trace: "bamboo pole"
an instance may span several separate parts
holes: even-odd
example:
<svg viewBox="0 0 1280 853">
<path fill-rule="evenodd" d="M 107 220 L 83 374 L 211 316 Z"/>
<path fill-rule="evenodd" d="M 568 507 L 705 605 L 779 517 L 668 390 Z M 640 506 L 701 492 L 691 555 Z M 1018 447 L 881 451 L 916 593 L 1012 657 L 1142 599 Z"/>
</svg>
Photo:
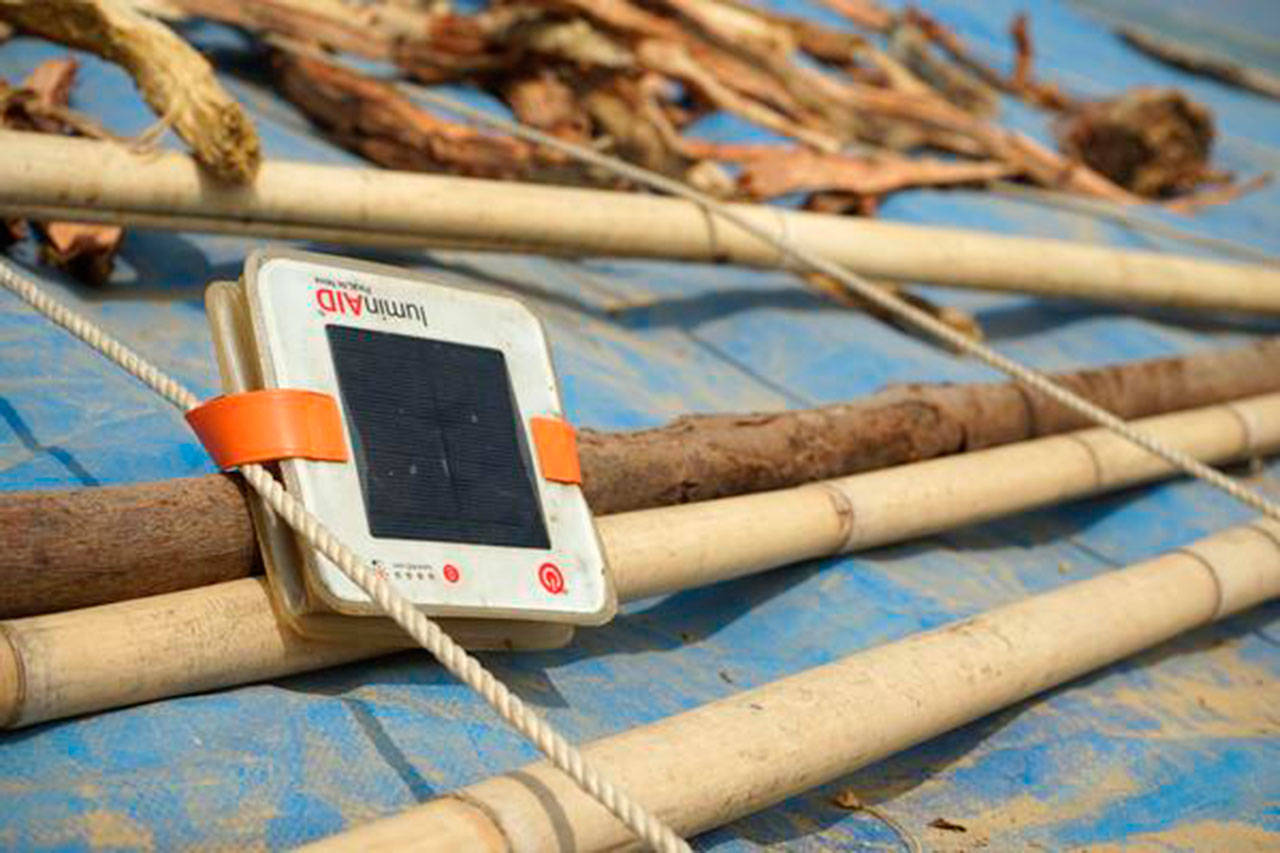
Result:
<svg viewBox="0 0 1280 853">
<path fill-rule="evenodd" d="M 384 245 L 474 248 L 552 254 L 645 257 L 777 267 L 788 265 L 775 247 L 721 222 L 688 201 L 654 196 L 279 161 L 265 162 L 251 188 L 224 187 L 204 180 L 190 159 L 170 152 L 141 157 L 111 143 L 10 132 L 0 133 L 0 212 L 39 218 L 59 218 L 150 227 Z M 1280 313 L 1280 272 L 1271 268 L 1056 241 L 790 211 L 768 206 L 734 205 L 734 210 L 759 226 L 867 276 L 1048 295 L 1074 296 L 1122 303 Z"/>
<path fill-rule="evenodd" d="M 658 429 L 616 433 L 582 430 L 579 436 L 584 495 L 596 516 L 774 489 L 1086 427 L 1084 419 L 1055 403 L 1009 382 L 899 386 L 847 403 L 788 412 L 686 416 Z M 237 477 L 211 475 L 135 485 L 0 493 L 0 620 L 170 592 L 247 576 L 254 570 L 257 550 L 251 521 Z M 1179 357 L 1128 362 L 1053 377 L 1059 382 L 1122 417 L 1132 419 L 1280 390 L 1280 337 L 1236 348 L 1209 350 Z"/>
<path fill-rule="evenodd" d="M 1263 520 L 1229 529 L 1162 556 L 879 647 L 587 745 L 582 752 L 618 784 L 684 836 L 696 835 L 851 772 L 935 736 L 1191 630 L 1280 596 L 1280 523 Z M 309 846 L 313 851 L 447 850 L 502 851 L 617 850 L 635 845 L 627 829 L 556 770 L 540 762 Z"/>
<path fill-rule="evenodd" d="M 1169 475 L 1168 464 L 1104 430 L 1088 430 L 778 491 L 603 517 L 597 525 L 621 601 L 703 585 L 803 560 L 881 544 Z M 287 675 L 383 653 L 388 646 L 359 647 L 305 639 L 286 633 L 274 616 L 267 591 L 259 579 L 242 579 L 212 586 L 65 613 L 0 622 L 0 725 L 22 726 L 66 716 Z M 1280 393 L 1143 421 L 1142 426 L 1151 436 L 1207 462 L 1221 462 L 1280 450 Z"/>
</svg>

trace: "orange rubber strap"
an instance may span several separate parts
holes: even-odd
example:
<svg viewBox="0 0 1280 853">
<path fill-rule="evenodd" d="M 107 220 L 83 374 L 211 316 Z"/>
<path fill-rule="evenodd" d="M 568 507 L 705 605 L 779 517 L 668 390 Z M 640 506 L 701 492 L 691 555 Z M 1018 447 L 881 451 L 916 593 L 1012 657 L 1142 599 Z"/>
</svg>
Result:
<svg viewBox="0 0 1280 853">
<path fill-rule="evenodd" d="M 575 431 L 572 425 L 561 419 L 541 417 L 534 417 L 529 419 L 541 471 L 544 478 L 551 481 L 569 484 L 581 484 L 582 478 Z"/>
<path fill-rule="evenodd" d="M 245 464 L 292 458 L 345 462 L 348 458 L 339 408 L 332 396 L 314 391 L 287 389 L 265 389 L 216 397 L 188 411 L 186 419 L 219 468 L 226 469 Z"/>
</svg>

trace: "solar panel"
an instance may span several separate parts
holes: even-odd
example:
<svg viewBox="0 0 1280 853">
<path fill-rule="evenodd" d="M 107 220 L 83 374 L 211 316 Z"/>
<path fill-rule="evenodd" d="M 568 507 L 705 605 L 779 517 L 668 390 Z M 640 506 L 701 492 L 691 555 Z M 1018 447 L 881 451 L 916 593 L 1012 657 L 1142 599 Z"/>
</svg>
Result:
<svg viewBox="0 0 1280 853">
<path fill-rule="evenodd" d="M 346 413 L 370 532 L 374 537 L 497 545 L 546 549 L 550 544 L 532 475 L 532 467 L 504 355 L 495 349 L 332 324 L 325 327 Z"/>
</svg>

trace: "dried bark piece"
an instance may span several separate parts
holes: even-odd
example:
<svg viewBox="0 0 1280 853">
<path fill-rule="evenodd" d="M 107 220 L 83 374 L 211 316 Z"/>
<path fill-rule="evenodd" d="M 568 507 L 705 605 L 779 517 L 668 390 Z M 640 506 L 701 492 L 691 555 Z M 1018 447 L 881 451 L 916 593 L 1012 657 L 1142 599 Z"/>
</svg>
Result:
<svg viewBox="0 0 1280 853">
<path fill-rule="evenodd" d="M 390 85 L 360 73 L 311 56 L 281 50 L 272 59 L 280 93 L 326 131 L 341 145 L 384 167 L 406 170 L 441 172 L 466 176 L 617 187 L 618 179 L 585 168 L 524 141 L 439 118 L 400 94 Z"/>
<path fill-rule="evenodd" d="M 412 79 L 428 84 L 457 80 L 474 75 L 509 69 L 514 63 L 515 52 L 504 37 L 508 27 L 519 16 L 512 10 L 494 10 L 472 16 L 448 14 L 431 17 L 423 33 L 396 44 L 393 49 L 393 60 Z"/>
<path fill-rule="evenodd" d="M 855 55 L 869 46 L 868 40 L 861 35 L 821 25 L 806 18 L 780 14 L 763 8 L 746 0 L 718 0 L 719 4 L 748 12 L 788 31 L 795 47 L 821 62 L 838 67 L 843 67 L 853 62 Z"/>
<path fill-rule="evenodd" d="M 221 22 L 259 33 L 268 33 L 299 41 L 313 43 L 372 59 L 390 58 L 396 40 L 416 34 L 426 20 L 426 15 L 407 16 L 406 11 L 386 4 L 360 5 L 337 0 L 177 0 L 162 0 L 164 13 L 198 17 Z"/>
<path fill-rule="evenodd" d="M 1015 67 L 1009 81 L 1012 90 L 1031 103 L 1051 110 L 1064 111 L 1078 108 L 1078 102 L 1064 93 L 1057 84 L 1043 82 L 1036 79 L 1033 72 L 1034 49 L 1029 15 L 1021 11 L 1012 18 L 1009 31 L 1015 47 Z"/>
<path fill-rule="evenodd" d="M 777 59 L 786 59 L 796 48 L 795 39 L 790 29 L 753 10 L 710 0 L 663 0 L 664 4 L 697 25 L 713 42 L 734 47 L 746 53 L 759 56 L 772 56 Z"/>
<path fill-rule="evenodd" d="M 948 54 L 952 59 L 994 88 L 1014 95 L 1032 104 L 1048 109 L 1063 111 L 1075 108 L 1079 104 L 1055 84 L 1038 81 L 1032 78 L 1031 69 L 1033 51 L 1029 20 L 1024 14 L 1017 15 L 1011 23 L 1010 32 L 1015 48 L 1015 74 L 1006 75 L 974 56 L 961 38 L 952 30 L 931 16 L 915 7 L 906 9 L 904 20 L 917 27 L 922 34 Z"/>
<path fill-rule="evenodd" d="M 929 138 L 942 148 L 959 141 L 963 145 L 956 152 L 1001 161 L 1043 186 L 1074 191 L 1125 203 L 1132 203 L 1141 200 L 1082 163 L 1070 161 L 1022 134 L 1006 130 L 978 119 L 937 95 L 914 95 L 850 81 L 840 81 L 818 74 L 809 75 L 810 82 L 866 115 L 914 124 L 929 132 Z"/>
<path fill-rule="evenodd" d="M 1191 214 L 1205 207 L 1230 203 L 1248 194 L 1259 190 L 1271 184 L 1274 177 L 1269 173 L 1263 173 L 1242 182 L 1229 181 L 1219 186 L 1200 190 L 1165 204 L 1165 208 L 1178 213 Z"/>
<path fill-rule="evenodd" d="M 0 124 L 8 128 L 58 134 L 106 135 L 93 122 L 71 111 L 67 106 L 79 65 L 73 58 L 46 61 L 37 66 L 18 88 L 0 91 L 3 107 L 0 111 Z M 37 228 L 42 238 L 41 257 L 46 264 L 66 270 L 77 278 L 91 284 L 101 284 L 109 278 L 124 230 L 117 226 L 85 223 L 51 222 Z M 6 221 L 0 244 L 7 245 L 26 235 L 23 223 L 17 220 Z"/>
<path fill-rule="evenodd" d="M 646 95 L 644 78 L 638 81 L 624 75 L 612 75 L 586 91 L 582 102 L 596 125 L 610 141 L 612 152 L 629 161 L 665 175 L 682 178 L 692 165 L 692 160 L 684 155 L 672 144 L 677 135 Z"/>
<path fill-rule="evenodd" d="M 47 133 L 77 134 L 95 137 L 108 137 L 107 132 L 103 131 L 91 120 L 70 110 L 68 106 L 70 93 L 78 68 L 78 62 L 70 58 L 45 61 L 39 64 L 18 87 L 14 88 L 0 81 L 0 123 L 6 128 Z"/>
<path fill-rule="evenodd" d="M 23 81 L 22 88 L 33 93 L 38 103 L 47 106 L 65 107 L 69 104 L 70 94 L 74 85 L 79 64 L 73 57 L 57 60 L 48 60 L 39 64 Z"/>
<path fill-rule="evenodd" d="M 854 193 L 824 191 L 811 194 L 802 205 L 806 210 L 833 215 L 853 215 L 871 217 L 877 215 L 879 207 L 879 197 L 859 195 Z"/>
<path fill-rule="evenodd" d="M 632 70 L 638 65 L 631 51 L 582 19 L 568 21 L 550 20 L 536 22 L 523 27 L 510 38 L 509 43 L 516 45 L 523 51 L 538 54 L 542 57 L 570 63 L 580 69 L 603 68 L 611 71 Z M 512 64 L 518 67 L 524 60 Z"/>
<path fill-rule="evenodd" d="M 146 17 L 118 0 L 0 0 L 0 19 L 39 36 L 94 53 L 120 65 L 130 73 L 147 103 L 188 143 L 197 159 L 218 179 L 241 183 L 251 180 L 261 159 L 257 133 L 241 106 L 220 86 L 207 60 L 163 24 Z"/>
<path fill-rule="evenodd" d="M 533 157 L 531 146 L 513 138 L 488 134 L 434 116 L 380 81 L 310 57 L 279 51 L 272 60 L 279 92 L 342 145 L 385 167 L 405 170 L 438 171 L 487 178 L 523 178 L 530 171 Z"/>
<path fill-rule="evenodd" d="M 766 128 L 829 151 L 839 146 L 828 115 L 822 115 L 823 104 L 814 102 L 814 94 L 806 88 L 792 85 L 782 53 L 765 47 L 770 40 L 748 38 L 746 45 L 734 44 L 731 51 L 723 44 L 733 31 L 723 17 L 702 15 L 705 26 L 689 27 L 621 0 L 606 0 L 598 3 L 587 0 L 536 0 L 551 10 L 566 10 L 590 20 L 623 41 L 635 53 L 640 66 L 682 82 L 707 103 Z M 844 116 L 847 124 L 855 123 L 854 116 Z M 738 10 L 740 19 L 752 14 Z"/>
<path fill-rule="evenodd" d="M 888 37 L 889 53 L 900 61 L 920 79 L 931 86 L 949 102 L 979 117 L 993 117 L 998 111 L 999 102 L 996 89 L 959 64 L 946 61 L 935 53 L 932 45 L 917 26 L 904 20 L 896 23 Z"/>
<path fill-rule="evenodd" d="M 77 278 L 91 284 L 101 284 L 107 281 L 112 271 L 115 257 L 123 237 L 123 229 L 118 226 L 71 222 L 49 222 L 40 229 L 44 240 L 41 249 L 41 258 L 47 264 L 65 270 Z"/>
<path fill-rule="evenodd" d="M 840 142 L 832 135 L 795 122 L 759 102 L 743 96 L 724 84 L 700 65 L 681 44 L 646 38 L 636 46 L 636 55 L 641 64 L 654 71 L 680 80 L 695 88 L 700 94 L 718 107 L 775 132 L 804 142 L 822 151 L 834 152 L 840 148 Z"/>
<path fill-rule="evenodd" d="M 1058 128 L 1059 144 L 1068 155 L 1079 160 L 1116 183 L 1141 196 L 1156 197 L 1191 191 L 1209 175 L 1208 161 L 1214 137 L 1214 122 L 1210 111 L 1175 89 L 1140 88 L 1114 99 L 1088 104 Z"/>
<path fill-rule="evenodd" d="M 677 23 L 624 0 L 538 0 L 548 8 L 586 17 L 603 25 L 610 30 L 634 34 L 639 37 L 650 37 L 679 42 L 684 40 L 683 30 Z"/>
<path fill-rule="evenodd" d="M 543 67 L 506 79 L 501 85 L 502 96 L 519 121 L 562 139 L 580 143 L 589 143 L 591 138 L 591 120 L 573 88 L 550 68 Z"/>
<path fill-rule="evenodd" d="M 779 149 L 771 156 L 754 158 L 745 165 L 739 179 L 739 185 L 747 196 L 756 200 L 772 198 L 793 193 L 826 190 L 846 191 L 868 196 L 879 196 L 909 187 L 951 185 L 979 183 L 1013 175 L 1016 170 L 1005 163 L 994 161 L 946 161 L 933 158 L 909 158 L 886 152 L 867 156 L 825 155 L 798 149 Z"/>
<path fill-rule="evenodd" d="M 857 26 L 876 32 L 885 32 L 891 27 L 894 21 L 894 15 L 883 7 L 871 0 L 822 0 L 825 5 L 843 16 Z"/>
</svg>

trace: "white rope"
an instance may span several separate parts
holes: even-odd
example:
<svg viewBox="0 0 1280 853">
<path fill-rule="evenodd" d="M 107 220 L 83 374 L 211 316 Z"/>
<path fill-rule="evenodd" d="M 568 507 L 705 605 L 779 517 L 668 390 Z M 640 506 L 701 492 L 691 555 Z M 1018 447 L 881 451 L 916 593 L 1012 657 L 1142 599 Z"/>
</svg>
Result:
<svg viewBox="0 0 1280 853">
<path fill-rule="evenodd" d="M 317 519 L 262 466 L 251 463 L 238 468 L 243 477 L 287 524 L 369 595 L 372 600 L 451 673 L 478 694 L 505 720 L 589 795 L 597 800 L 653 849 L 665 853 L 692 852 L 688 844 L 655 815 L 610 782 L 579 751 L 455 641 L 440 626 L 417 609 L 414 604 L 370 568 Z M 7 260 L 0 261 L 0 283 L 36 310 L 130 373 L 184 412 L 200 404 L 192 392 L 85 317 L 45 294 L 36 284 L 20 275 Z"/>
<path fill-rule="evenodd" d="M 408 94 L 475 122 L 553 149 L 659 191 L 681 197 L 778 249 L 784 256 L 811 270 L 830 276 L 856 295 L 922 331 L 1004 373 L 1101 426 L 1112 431 L 1182 471 L 1209 484 L 1264 515 L 1280 521 L 1280 505 L 1178 449 L 1166 445 L 1103 408 L 1060 385 L 1044 374 L 1019 364 L 986 345 L 972 339 L 861 276 L 758 225 L 720 201 L 685 184 L 602 153 L 553 137 L 530 127 L 489 114 L 418 86 L 392 81 Z M 331 56 L 325 61 L 336 62 Z"/>
</svg>

